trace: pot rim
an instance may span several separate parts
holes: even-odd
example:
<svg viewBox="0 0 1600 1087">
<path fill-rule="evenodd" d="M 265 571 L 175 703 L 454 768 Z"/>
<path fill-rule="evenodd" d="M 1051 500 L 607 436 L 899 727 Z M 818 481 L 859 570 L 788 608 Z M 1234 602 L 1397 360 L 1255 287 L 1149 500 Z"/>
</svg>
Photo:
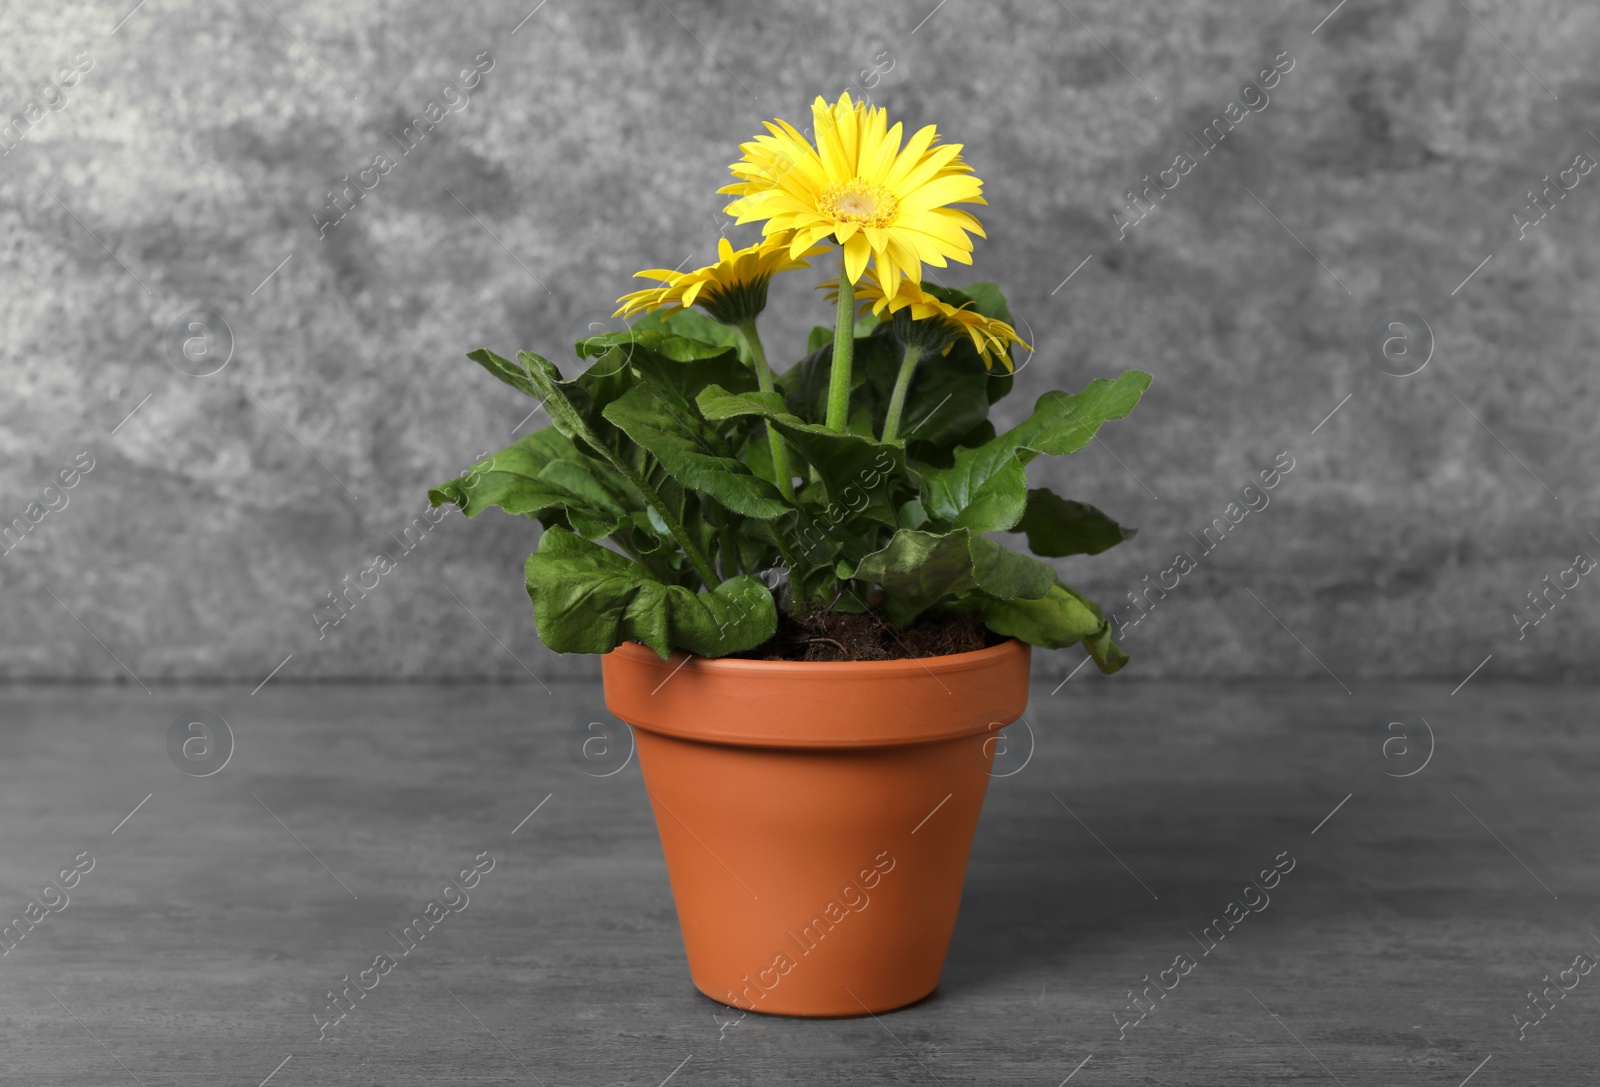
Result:
<svg viewBox="0 0 1600 1087">
<path fill-rule="evenodd" d="M 766 673 L 791 677 L 801 672 L 817 678 L 844 677 L 860 678 L 863 672 L 872 671 L 885 678 L 914 674 L 919 671 L 943 671 L 958 672 L 990 665 L 995 658 L 1015 651 L 1015 647 L 1024 645 L 1020 639 L 1008 638 L 996 645 L 955 654 L 863 661 L 824 661 L 760 660 L 728 657 L 718 658 L 700 657 L 675 649 L 665 661 L 652 649 L 638 642 L 625 641 L 610 653 L 642 663 L 652 662 L 673 668 L 688 667 L 713 673 L 743 673 L 751 676 Z"/>
<path fill-rule="evenodd" d="M 646 646 L 628 642 L 602 657 L 606 704 L 611 713 L 634 728 L 687 740 L 754 747 L 849 748 L 894 746 L 954 739 L 994 731 L 1019 718 L 1027 704 L 1031 646 L 1015 638 L 996 645 L 960 654 L 881 661 L 812 662 L 708 659 L 677 652 L 665 660 Z"/>
</svg>

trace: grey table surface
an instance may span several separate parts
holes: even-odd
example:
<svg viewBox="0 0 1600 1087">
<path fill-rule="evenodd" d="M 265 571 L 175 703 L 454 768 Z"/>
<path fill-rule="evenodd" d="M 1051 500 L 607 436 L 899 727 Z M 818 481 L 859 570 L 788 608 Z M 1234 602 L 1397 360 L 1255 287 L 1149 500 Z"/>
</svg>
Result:
<svg viewBox="0 0 1600 1087">
<path fill-rule="evenodd" d="M 1 688 L 0 909 L 10 919 L 47 894 L 54 908 L 0 962 L 0 1080 L 27 1085 L 362 1084 L 1079 1084 L 1593 1084 L 1600 1061 L 1600 978 L 1569 970 L 1580 954 L 1600 957 L 1595 801 L 1600 759 L 1593 687 L 1365 685 L 1351 695 L 1329 681 L 1275 686 L 1081 681 L 1055 694 L 1036 687 L 1026 720 L 1037 742 L 1026 766 L 992 783 L 975 843 L 958 926 L 939 990 L 921 1005 L 875 1018 L 809 1021 L 733 1015 L 691 988 L 659 844 L 635 761 L 604 778 L 569 757 L 569 731 L 607 718 L 598 686 L 303 686 L 156 688 Z M 197 708 L 222 714 L 236 738 L 230 763 L 208 778 L 181 774 L 166 753 L 167 726 Z M 391 935 L 485 851 L 495 862 L 462 907 L 407 956 Z M 1422 716 L 1435 737 L 1428 764 L 1406 778 L 1369 750 L 1370 731 L 1402 709 Z M 1204 956 L 1194 936 L 1282 853 L 1295 861 L 1265 905 Z M 383 952 L 398 961 L 322 1041 L 312 1013 Z M 1199 962 L 1127 1035 L 1128 996 L 1183 952 Z M 1549 975 L 1565 991 L 1522 1036 L 1514 1022 Z M 86 856 L 94 864 L 61 899 L 44 884 Z"/>
</svg>

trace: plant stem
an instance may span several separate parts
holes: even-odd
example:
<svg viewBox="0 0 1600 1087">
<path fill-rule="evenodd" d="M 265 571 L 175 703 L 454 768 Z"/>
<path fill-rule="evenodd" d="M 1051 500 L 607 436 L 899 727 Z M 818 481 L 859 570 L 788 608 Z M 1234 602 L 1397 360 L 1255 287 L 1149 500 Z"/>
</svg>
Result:
<svg viewBox="0 0 1600 1087">
<path fill-rule="evenodd" d="M 646 505 L 656 513 L 676 541 L 707 588 L 714 589 L 723 582 L 710 560 L 689 535 L 683 523 L 674 515 L 636 471 L 612 451 L 595 444 L 605 457 L 625 480 L 632 485 Z"/>
<path fill-rule="evenodd" d="M 766 428 L 778 487 L 784 498 L 792 503 L 795 499 L 792 478 L 792 473 L 785 441 L 774 425 L 768 421 Z M 756 325 L 755 318 L 751 317 L 738 326 L 745 339 L 754 360 L 760 389 L 764 392 L 776 392 L 775 384 Z"/>
<path fill-rule="evenodd" d="M 843 433 L 847 428 L 851 389 L 854 334 L 854 285 L 850 280 L 841 249 L 841 260 L 835 335 L 833 345 L 828 404 L 825 423 L 830 430 Z"/>
<path fill-rule="evenodd" d="M 788 572 L 792 608 L 796 614 L 800 613 L 807 602 L 799 580 L 798 565 L 794 554 L 784 541 L 783 532 L 774 530 L 773 535 L 774 541 Z"/>
<path fill-rule="evenodd" d="M 544 370 L 551 365 L 525 351 L 517 356 L 522 372 L 544 397 L 543 404 L 555 425 L 575 442 L 579 441 L 608 463 L 634 490 L 644 504 L 654 511 L 676 541 L 707 588 L 714 589 L 722 583 L 706 554 L 689 535 L 681 520 L 673 514 L 640 474 L 624 459 L 595 435 L 581 413 L 575 409 L 561 389 L 559 381 Z"/>
<path fill-rule="evenodd" d="M 652 504 L 672 535 L 683 549 L 685 554 L 708 589 L 714 589 L 720 585 L 722 581 L 709 559 L 691 538 L 682 522 L 666 508 L 664 503 L 657 501 Z"/>
<path fill-rule="evenodd" d="M 621 532 L 611 534 L 608 538 L 614 542 L 623 553 L 641 565 L 645 565 L 642 555 Z"/>
<path fill-rule="evenodd" d="M 740 561 L 737 540 L 732 525 L 726 516 L 718 516 L 719 525 L 718 534 L 722 574 L 726 578 L 741 575 L 744 571 Z"/>
<path fill-rule="evenodd" d="M 896 440 L 898 433 L 909 385 L 923 349 L 920 345 L 913 343 L 905 344 L 899 371 L 888 408 L 881 440 L 886 443 Z"/>
</svg>

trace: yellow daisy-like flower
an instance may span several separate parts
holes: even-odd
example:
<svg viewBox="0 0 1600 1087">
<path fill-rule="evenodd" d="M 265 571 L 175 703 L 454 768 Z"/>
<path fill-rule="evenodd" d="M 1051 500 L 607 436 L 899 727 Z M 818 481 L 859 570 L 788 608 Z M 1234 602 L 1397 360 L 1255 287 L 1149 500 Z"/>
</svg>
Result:
<svg viewBox="0 0 1600 1087">
<path fill-rule="evenodd" d="M 723 324 L 738 325 L 757 316 L 765 307 L 770 277 L 779 272 L 810 266 L 805 258 L 822 252 L 821 245 L 802 253 L 794 250 L 787 237 L 772 237 L 737 251 L 725 237 L 718 240 L 718 262 L 689 272 L 655 269 L 638 272 L 635 277 L 661 281 L 663 286 L 649 288 L 623 295 L 613 316 L 628 317 L 658 308 L 673 312 L 698 304 Z"/>
<path fill-rule="evenodd" d="M 908 279 L 901 281 L 898 291 L 892 296 L 888 295 L 870 270 L 857 285 L 855 295 L 863 315 L 869 311 L 881 317 L 886 313 L 897 319 L 896 332 L 906 342 L 916 341 L 928 347 L 939 346 L 946 355 L 963 335 L 970 339 L 988 370 L 996 360 L 1010 373 L 1014 368 L 1009 349 L 1013 343 L 1031 352 L 1032 347 L 1020 338 L 1012 325 L 1000 320 L 984 316 L 968 303 L 958 307 L 945 302 Z M 838 280 L 834 279 L 822 285 L 831 300 L 837 298 Z"/>
<path fill-rule="evenodd" d="M 961 144 L 936 144 L 936 126 L 925 126 L 902 145 L 902 125 L 888 126 L 886 110 L 852 102 L 847 92 L 831 105 L 819 96 L 813 104 L 815 146 L 785 120 L 766 123 L 768 134 L 740 146 L 745 157 L 730 167 L 738 181 L 718 191 L 739 196 L 724 209 L 740 223 L 762 220 L 768 236 L 789 236 L 791 255 L 830 237 L 842 246 L 846 275 L 857 284 L 871 261 L 891 294 L 897 292 L 903 277 L 920 284 L 923 264 L 945 268 L 949 259 L 971 264 L 971 234 L 986 236 L 976 218 L 953 204 L 983 204 L 982 183 L 960 156 Z"/>
</svg>

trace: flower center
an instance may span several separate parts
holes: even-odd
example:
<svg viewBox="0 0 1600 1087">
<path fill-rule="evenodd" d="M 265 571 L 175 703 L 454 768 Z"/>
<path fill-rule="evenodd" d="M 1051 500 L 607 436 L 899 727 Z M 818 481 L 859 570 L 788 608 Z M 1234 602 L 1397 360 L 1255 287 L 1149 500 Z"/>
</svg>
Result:
<svg viewBox="0 0 1600 1087">
<path fill-rule="evenodd" d="M 885 186 L 867 183 L 858 178 L 835 186 L 824 192 L 820 205 L 838 223 L 854 223 L 867 227 L 879 228 L 889 226 L 894 220 L 899 202 Z"/>
</svg>

